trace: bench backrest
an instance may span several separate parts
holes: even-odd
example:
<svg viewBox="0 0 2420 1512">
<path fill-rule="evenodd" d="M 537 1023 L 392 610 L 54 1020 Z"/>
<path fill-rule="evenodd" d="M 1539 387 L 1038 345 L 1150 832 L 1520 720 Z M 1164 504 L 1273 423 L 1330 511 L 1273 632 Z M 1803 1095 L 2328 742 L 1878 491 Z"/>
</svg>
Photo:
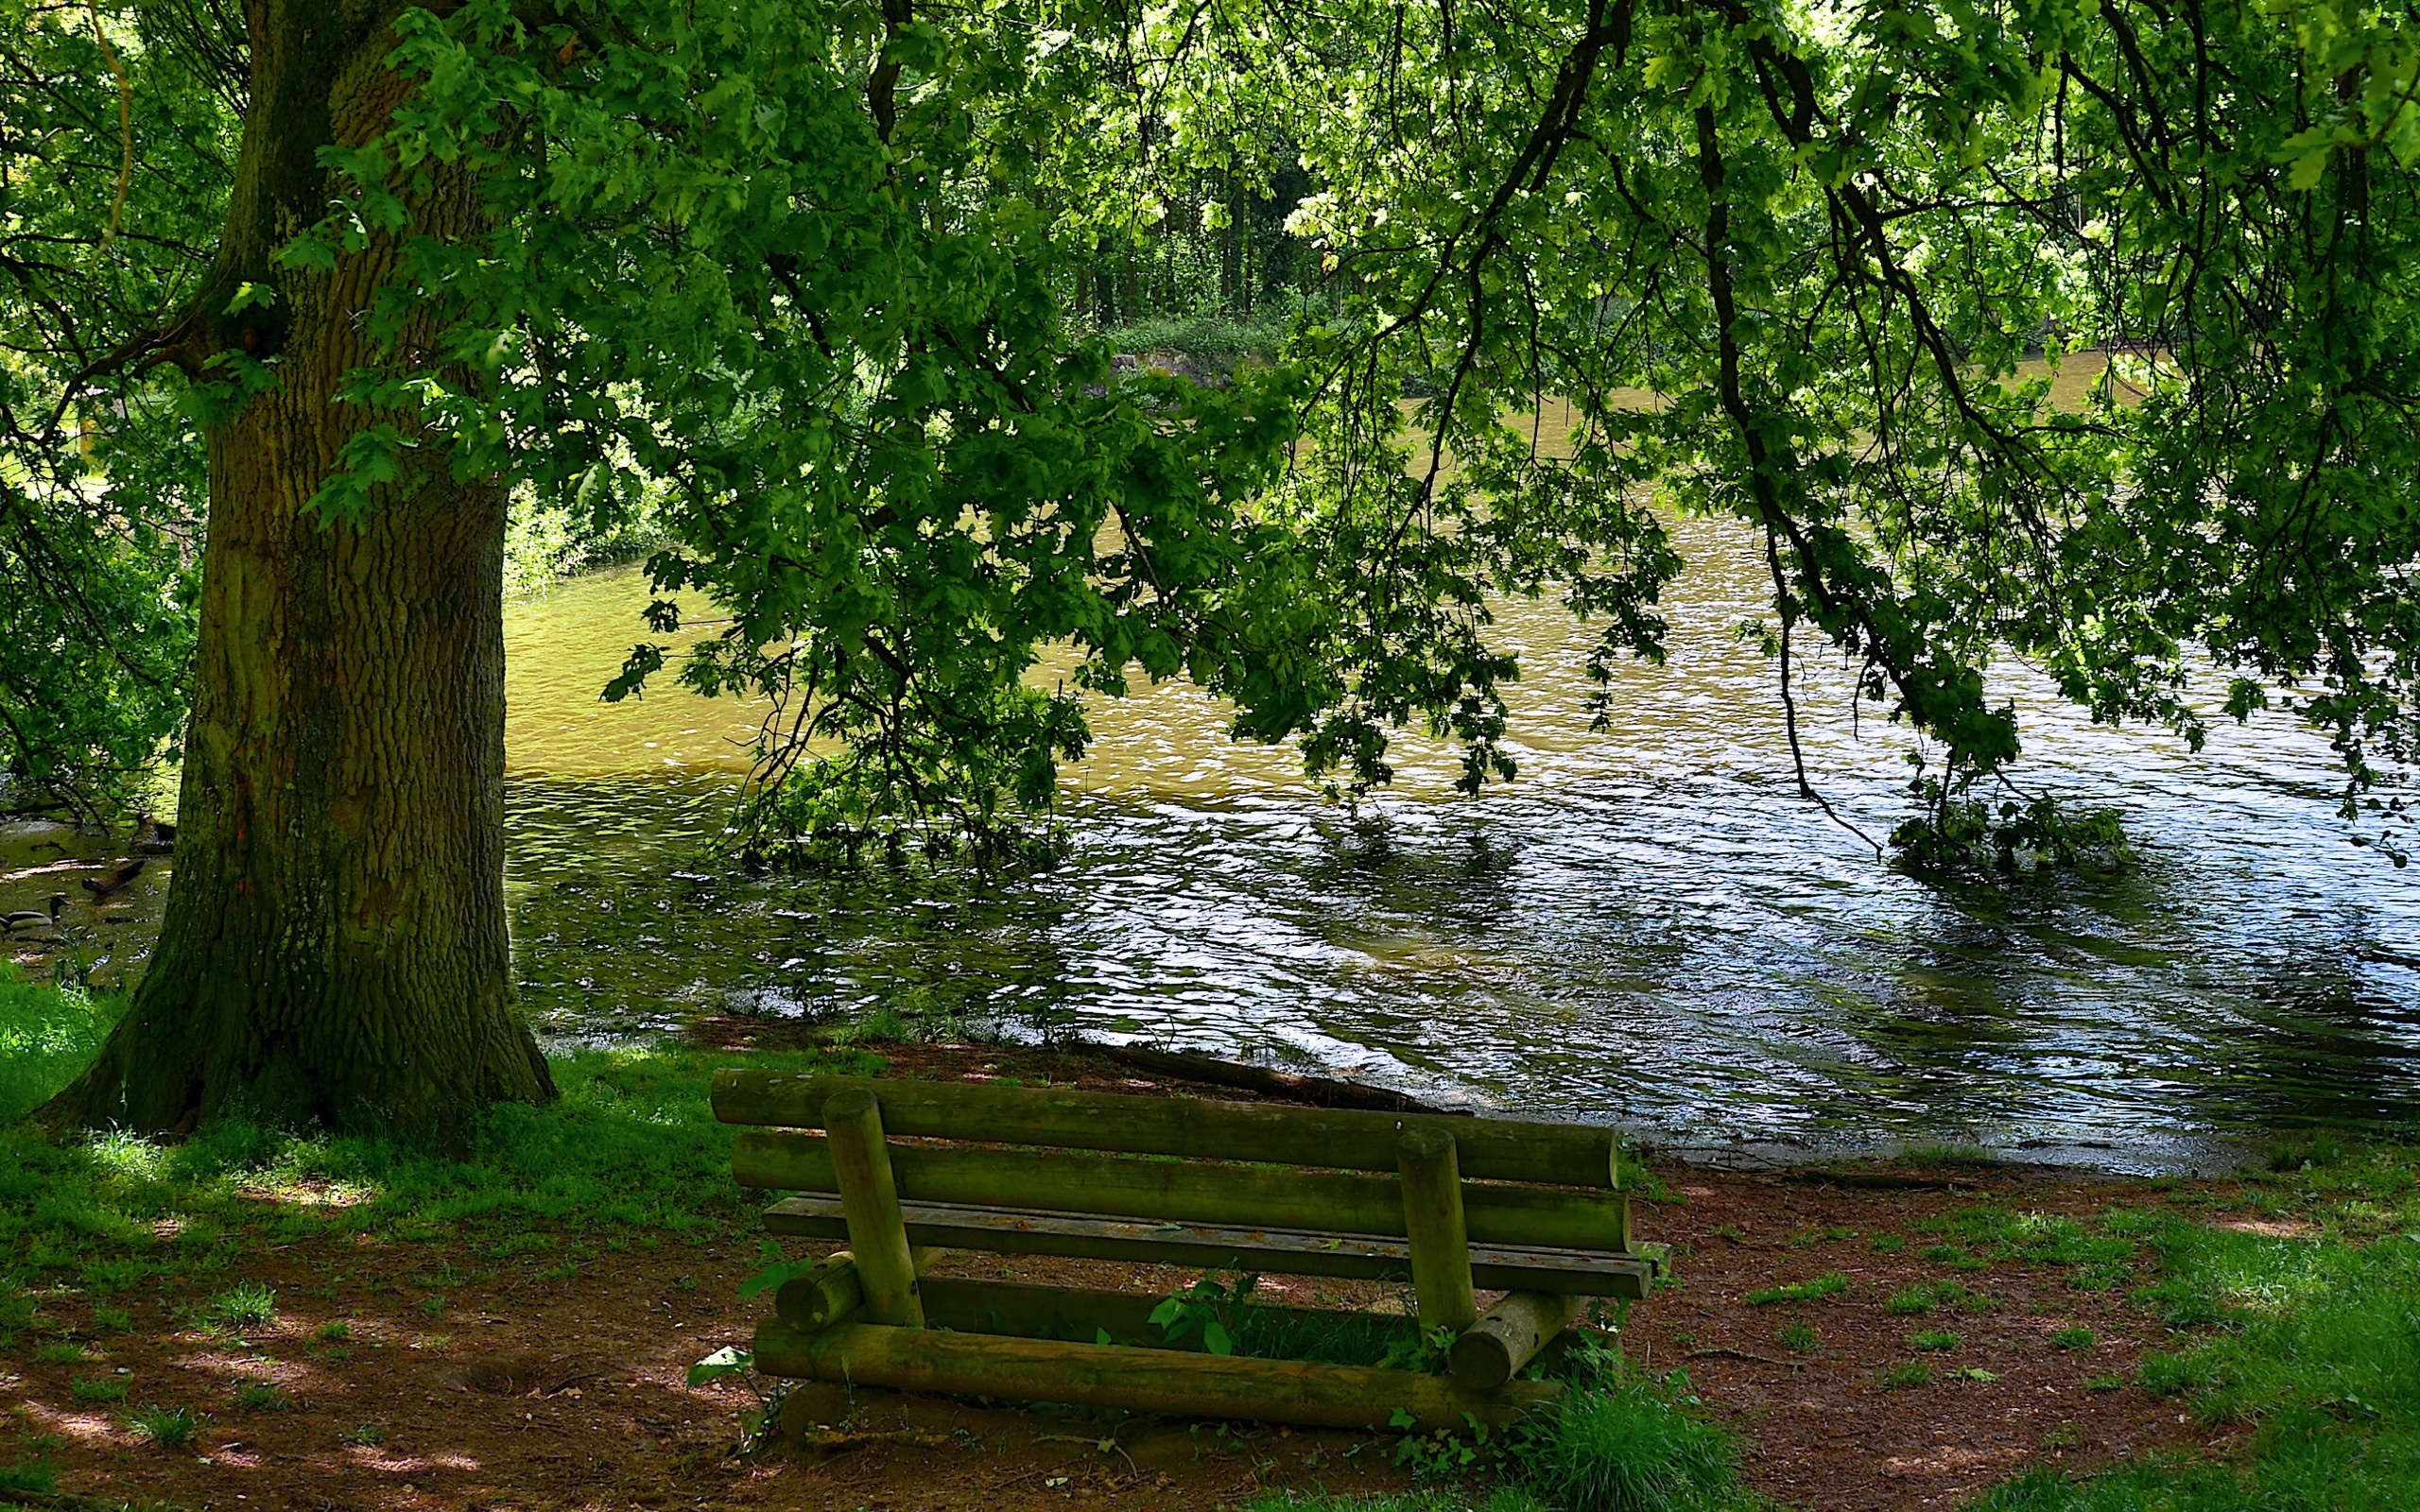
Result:
<svg viewBox="0 0 2420 1512">
<path fill-rule="evenodd" d="M 842 1090 L 864 1089 L 876 1096 L 901 1199 L 1160 1220 L 1398 1236 L 1407 1232 L 1397 1144 L 1405 1129 L 1427 1125 L 1454 1137 L 1468 1235 L 1472 1243 L 1622 1251 L 1628 1249 L 1628 1217 L 1614 1134 L 1603 1127 L 1450 1116 L 1397 1114 L 1064 1090 L 725 1070 L 714 1076 L 713 1106 L 720 1121 L 746 1125 L 734 1148 L 734 1176 L 743 1186 L 821 1194 L 839 1190 L 831 1150 L 820 1129 L 823 1101 Z"/>
</svg>

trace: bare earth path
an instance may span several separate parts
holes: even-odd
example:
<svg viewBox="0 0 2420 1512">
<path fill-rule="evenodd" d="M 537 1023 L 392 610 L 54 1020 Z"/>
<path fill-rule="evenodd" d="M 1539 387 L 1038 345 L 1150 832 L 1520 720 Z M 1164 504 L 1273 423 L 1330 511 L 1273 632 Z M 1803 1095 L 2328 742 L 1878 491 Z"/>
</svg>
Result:
<svg viewBox="0 0 2420 1512">
<path fill-rule="evenodd" d="M 119 1318 L 90 1317 L 81 1299 L 57 1306 L 84 1360 L 38 1358 L 28 1332 L 0 1353 L 0 1465 L 50 1458 L 75 1498 L 154 1501 L 183 1508 L 504 1509 L 1219 1507 L 1272 1486 L 1354 1491 L 1405 1486 L 1390 1440 L 1351 1435 L 1134 1421 L 868 1394 L 814 1400 L 817 1418 L 853 1416 L 827 1450 L 735 1455 L 752 1395 L 739 1383 L 686 1388 L 685 1366 L 722 1345 L 745 1342 L 764 1301 L 741 1302 L 736 1286 L 760 1263 L 752 1240 L 694 1245 L 641 1239 L 582 1266 L 502 1265 L 459 1245 L 311 1240 L 246 1252 L 233 1277 L 275 1290 L 272 1322 L 199 1330 L 170 1303 L 130 1289 Z M 1684 1368 L 1710 1414 L 1743 1435 L 1746 1483 L 1804 1512 L 1952 1507 L 2029 1465 L 2091 1465 L 2166 1451 L 2224 1452 L 2183 1409 L 2131 1383 L 2141 1356 L 2177 1340 L 2132 1294 L 2152 1280 L 2147 1254 L 2108 1258 L 2123 1242 L 2014 1254 L 2005 1233 L 2111 1232 L 2109 1213 L 2152 1212 L 2224 1190 L 2032 1172 L 1910 1170 L 1885 1189 L 1665 1166 L 1668 1198 L 1639 1206 L 1640 1231 L 1674 1247 L 1677 1283 L 1633 1311 L 1620 1338 L 1631 1357 L 1659 1373 Z M 898 1074 L 1049 1078 L 1140 1091 L 1153 1085 L 1095 1057 L 993 1047 L 907 1047 L 890 1054 Z M 193 1442 L 177 1452 L 143 1444 L 126 1424 L 129 1407 L 150 1401 L 199 1403 L 208 1415 Z M 1168 1291 L 1187 1279 L 1045 1261 L 1016 1263 L 1007 1273 Z M 1815 1300 L 1749 1303 L 1752 1291 L 1835 1276 Z M 1917 1363 L 1927 1383 L 1887 1386 L 1885 1373 Z M 1004 1274 L 1000 1261 L 968 1257 L 970 1273 Z M 109 1380 L 127 1383 L 125 1400 L 95 1400 Z"/>
</svg>

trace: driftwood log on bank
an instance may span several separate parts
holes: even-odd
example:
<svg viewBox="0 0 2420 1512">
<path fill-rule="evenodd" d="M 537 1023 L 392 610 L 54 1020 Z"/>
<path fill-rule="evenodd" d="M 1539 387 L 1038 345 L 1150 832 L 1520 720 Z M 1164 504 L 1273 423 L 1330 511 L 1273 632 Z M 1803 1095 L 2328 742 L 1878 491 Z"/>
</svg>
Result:
<svg viewBox="0 0 2420 1512">
<path fill-rule="evenodd" d="M 1173 1052 L 1086 1042 L 1083 1048 L 1115 1062 L 1153 1075 L 1223 1086 L 1329 1108 L 1466 1117 L 1466 1112 L 1440 1108 L 1407 1094 L 1334 1078 L 1286 1072 L 1221 1058 L 1199 1052 Z"/>
</svg>

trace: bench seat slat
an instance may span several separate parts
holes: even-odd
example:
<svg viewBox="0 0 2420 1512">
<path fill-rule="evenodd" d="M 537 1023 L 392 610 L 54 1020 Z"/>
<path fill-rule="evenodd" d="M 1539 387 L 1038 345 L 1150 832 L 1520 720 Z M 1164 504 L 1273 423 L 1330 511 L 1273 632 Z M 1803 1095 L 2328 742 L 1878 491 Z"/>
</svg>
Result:
<svg viewBox="0 0 2420 1512">
<path fill-rule="evenodd" d="M 1617 1185 L 1614 1131 L 1599 1126 L 1438 1115 L 1413 1115 L 1080 1091 L 725 1069 L 713 1076 L 713 1108 L 721 1122 L 763 1126 L 821 1127 L 822 1101 L 838 1091 L 859 1087 L 876 1093 L 890 1135 L 1393 1173 L 1399 1130 L 1432 1123 L 1456 1136 L 1460 1168 L 1464 1177 L 1604 1188 Z"/>
<path fill-rule="evenodd" d="M 1285 1228 L 1141 1221 L 1075 1213 L 903 1199 L 900 1206 L 911 1244 L 924 1246 L 1355 1279 L 1409 1279 L 1409 1246 L 1401 1239 Z M 1473 1283 L 1479 1288 L 1635 1298 L 1644 1297 L 1655 1263 L 1645 1256 L 1551 1247 L 1471 1244 Z M 776 1234 L 826 1240 L 847 1238 L 838 1197 L 803 1194 L 776 1203 L 765 1211 L 766 1228 Z"/>
<path fill-rule="evenodd" d="M 1034 1151 L 892 1144 L 889 1154 L 900 1196 L 929 1202 L 984 1204 L 1179 1222 L 1280 1227 L 1401 1237 L 1406 1233 L 1405 1204 L 1399 1177 L 1297 1167 L 1219 1165 L 1066 1150 Z M 1490 1243 L 1620 1251 L 1628 1248 L 1628 1197 L 1615 1190 L 1464 1183 L 1462 1200 L 1469 1237 Z M 838 1191 L 831 1150 L 825 1137 L 786 1129 L 746 1129 L 735 1140 L 732 1169 L 739 1185 L 768 1190 L 829 1193 Z"/>
</svg>

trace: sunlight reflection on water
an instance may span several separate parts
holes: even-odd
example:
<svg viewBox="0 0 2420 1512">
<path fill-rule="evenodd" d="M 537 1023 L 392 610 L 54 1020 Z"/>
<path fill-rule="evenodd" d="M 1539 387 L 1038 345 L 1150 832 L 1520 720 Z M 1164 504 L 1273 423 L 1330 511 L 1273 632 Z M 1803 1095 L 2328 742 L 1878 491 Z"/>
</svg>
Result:
<svg viewBox="0 0 2420 1512">
<path fill-rule="evenodd" d="M 2359 954 L 2420 945 L 2420 878 L 2344 843 L 2325 742 L 2275 716 L 2220 730 L 2199 758 L 2164 735 L 2082 723 L 2021 670 L 2001 683 L 2026 713 L 2027 782 L 2076 800 L 2121 808 L 2147 861 L 2118 881 L 2024 878 L 1944 888 L 1904 877 L 1794 796 L 1770 665 L 1731 633 L 1761 606 L 1753 561 L 1725 526 L 1681 526 L 1692 569 L 1671 595 L 1672 665 L 1619 673 L 1611 733 L 1589 733 L 1580 667 L 1590 636 L 1550 605 L 1501 606 L 1502 629 L 1526 651 L 1514 729 L 1523 777 L 1475 800 L 1451 797 L 1452 753 L 1407 740 L 1396 790 L 1354 816 L 1313 796 L 1288 753 L 1227 745 L 1218 707 L 1188 687 L 1162 687 L 1099 712 L 1096 750 L 1068 779 L 1072 859 L 1056 869 L 957 890 L 931 879 L 739 878 L 716 871 L 699 850 L 721 824 L 752 717 L 663 686 L 637 706 L 593 702 L 632 639 L 644 590 L 629 573 L 581 580 L 513 613 L 511 873 L 524 997 L 545 1033 L 577 1040 L 667 1027 L 704 1010 L 829 1015 L 901 1001 L 1027 1033 L 1077 1032 L 1305 1061 L 1478 1107 L 1609 1121 L 1663 1142 L 1776 1141 L 1855 1147 L 1889 1138 L 1979 1138 L 2143 1166 L 2193 1160 L 2200 1138 L 2316 1122 L 2411 1125 L 2420 1109 L 2409 1063 L 2420 1047 L 2420 975 Z M 1846 717 L 1844 679 L 1809 680 L 1805 740 L 1815 779 L 1846 816 L 1878 836 L 1903 811 L 1905 732 Z"/>
</svg>

